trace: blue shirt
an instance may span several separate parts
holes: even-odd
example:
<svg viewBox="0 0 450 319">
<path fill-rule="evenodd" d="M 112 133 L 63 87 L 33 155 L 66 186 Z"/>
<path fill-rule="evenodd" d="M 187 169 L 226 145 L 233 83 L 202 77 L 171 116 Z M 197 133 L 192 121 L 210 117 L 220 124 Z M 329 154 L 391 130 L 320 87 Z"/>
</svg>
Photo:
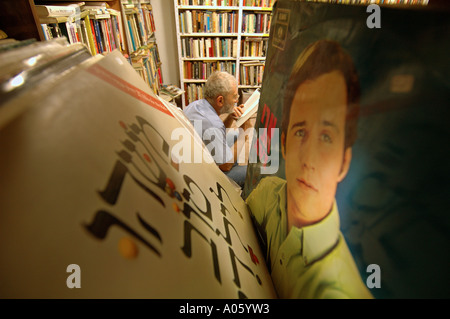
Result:
<svg viewBox="0 0 450 319">
<path fill-rule="evenodd" d="M 184 109 L 184 113 L 190 121 L 201 138 L 217 164 L 222 164 L 228 162 L 233 159 L 233 155 L 231 149 L 228 147 L 226 139 L 226 129 L 224 123 L 214 109 L 206 99 L 201 99 L 191 103 Z"/>
</svg>

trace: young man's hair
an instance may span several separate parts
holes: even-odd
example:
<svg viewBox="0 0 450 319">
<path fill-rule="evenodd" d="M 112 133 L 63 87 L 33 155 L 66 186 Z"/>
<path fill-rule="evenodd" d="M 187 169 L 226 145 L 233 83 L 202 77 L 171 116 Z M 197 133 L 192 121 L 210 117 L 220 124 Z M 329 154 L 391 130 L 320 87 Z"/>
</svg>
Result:
<svg viewBox="0 0 450 319">
<path fill-rule="evenodd" d="M 282 121 L 282 132 L 286 135 L 288 127 L 290 114 L 291 105 L 297 89 L 301 84 L 308 80 L 313 80 L 324 74 L 334 71 L 339 71 L 343 76 L 346 84 L 347 92 L 347 111 L 345 133 L 345 142 L 344 149 L 353 145 L 356 139 L 357 131 L 357 123 L 359 111 L 360 86 L 358 76 L 354 65 L 352 59 L 348 53 L 344 51 L 338 42 L 329 40 L 319 40 L 306 47 L 297 59 L 291 72 L 285 92 L 284 99 Z"/>
<path fill-rule="evenodd" d="M 229 73 L 224 71 L 214 71 L 209 77 L 205 85 L 204 90 L 204 95 L 207 100 L 210 101 L 221 95 L 221 96 L 225 96 L 230 93 L 233 87 L 233 84 L 237 84 L 237 81 L 235 77 Z"/>
</svg>

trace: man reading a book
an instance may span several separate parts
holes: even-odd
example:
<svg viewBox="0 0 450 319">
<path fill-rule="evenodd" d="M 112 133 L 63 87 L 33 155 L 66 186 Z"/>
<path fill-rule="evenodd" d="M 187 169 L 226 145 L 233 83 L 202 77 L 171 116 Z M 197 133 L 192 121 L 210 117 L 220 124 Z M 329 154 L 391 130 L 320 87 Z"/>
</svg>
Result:
<svg viewBox="0 0 450 319">
<path fill-rule="evenodd" d="M 286 89 L 284 99 L 281 141 L 281 150 L 285 163 L 286 180 L 274 176 L 263 178 L 246 200 L 266 249 L 266 258 L 279 298 L 372 298 L 371 294 L 363 282 L 349 249 L 339 228 L 339 216 L 335 198 L 337 184 L 343 180 L 348 172 L 352 155 L 352 146 L 356 137 L 356 128 L 359 105 L 359 81 L 351 57 L 334 41 L 320 40 L 307 47 L 298 58 L 292 70 Z"/>
<path fill-rule="evenodd" d="M 223 71 L 216 71 L 209 76 L 204 88 L 204 94 L 205 98 L 192 102 L 185 108 L 184 113 L 190 121 L 204 142 L 206 147 L 210 152 L 219 167 L 229 178 L 233 180 L 242 188 L 245 181 L 247 166 L 237 164 L 238 155 L 245 143 L 245 134 L 239 134 L 235 141 L 227 143 L 227 128 L 231 127 L 236 118 L 240 117 L 243 112 L 243 105 L 235 106 L 239 98 L 237 81 L 235 77 L 228 73 Z M 241 127 L 245 130 L 252 124 L 247 120 Z M 229 114 L 222 120 L 220 116 L 223 114 Z"/>
</svg>

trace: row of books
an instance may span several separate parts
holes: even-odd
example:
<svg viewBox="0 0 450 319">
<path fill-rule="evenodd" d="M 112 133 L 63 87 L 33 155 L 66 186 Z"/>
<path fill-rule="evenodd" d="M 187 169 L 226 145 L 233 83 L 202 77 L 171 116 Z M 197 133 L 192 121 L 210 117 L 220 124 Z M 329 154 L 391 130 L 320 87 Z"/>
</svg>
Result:
<svg viewBox="0 0 450 319">
<path fill-rule="evenodd" d="M 239 6 L 239 4 L 240 0 L 179 0 L 178 3 L 180 5 L 192 5 L 219 6 Z M 276 0 L 243 0 L 243 6 L 260 7 L 272 7 L 275 1 Z"/>
<path fill-rule="evenodd" d="M 237 58 L 237 48 L 238 40 L 234 38 L 228 38 L 217 37 L 213 38 L 181 38 L 181 52 L 183 58 L 228 57 Z M 248 38 L 241 40 L 241 57 L 264 57 L 267 50 L 268 43 L 267 39 L 246 37 Z"/>
<path fill-rule="evenodd" d="M 204 84 L 202 83 L 185 83 L 184 86 L 184 90 L 185 98 L 187 105 L 190 103 L 200 99 L 204 99 Z M 245 94 L 245 90 L 244 89 L 243 94 Z"/>
<path fill-rule="evenodd" d="M 219 57 L 237 57 L 237 47 L 238 41 L 234 38 L 228 38 L 217 37 L 213 38 L 181 38 L 181 44 L 182 57 L 189 58 Z"/>
<path fill-rule="evenodd" d="M 273 5 L 275 2 L 275 0 L 243 0 L 243 4 L 244 6 L 259 7 L 273 7 Z"/>
<path fill-rule="evenodd" d="M 195 33 L 199 32 L 212 33 L 236 33 L 238 30 L 238 12 L 219 12 L 213 11 L 191 10 L 187 10 L 179 13 L 180 31 L 182 33 Z"/>
<path fill-rule="evenodd" d="M 48 11 L 47 16 L 40 16 L 41 27 L 43 31 L 45 39 L 48 40 L 53 38 L 65 36 L 68 40 L 70 44 L 77 43 L 81 43 L 85 44 L 93 55 L 100 54 L 106 52 L 110 52 L 116 49 L 120 50 L 124 50 L 124 38 L 120 12 L 116 10 L 107 8 L 99 8 L 83 11 L 78 14 L 66 16 L 62 16 L 63 11 L 54 11 Z M 51 12 L 59 12 L 60 16 L 55 13 Z"/>
<path fill-rule="evenodd" d="M 131 51 L 135 51 L 147 43 L 153 35 L 155 28 L 154 20 L 150 4 L 137 7 L 126 8 L 124 13 L 126 17 L 128 32 L 130 37 L 130 41 L 129 46 L 131 47 Z"/>
<path fill-rule="evenodd" d="M 151 4 L 129 1 L 123 4 L 123 11 L 115 10 L 109 7 L 106 2 L 89 2 L 88 6 L 84 1 L 65 5 L 35 5 L 46 41 L 56 37 L 66 37 L 70 43 L 82 43 L 86 45 L 92 55 L 107 53 L 116 50 L 122 52 L 135 69 L 157 95 L 162 84 L 161 64 L 154 36 L 155 26 Z"/>
<path fill-rule="evenodd" d="M 240 0 L 179 0 L 178 3 L 180 5 L 196 5 L 215 6 L 238 6 Z"/>
<path fill-rule="evenodd" d="M 233 58 L 237 58 L 237 49 L 238 39 L 228 38 L 214 37 L 216 38 L 185 38 L 181 39 L 181 56 L 184 58 L 223 58 L 228 57 Z M 267 39 L 255 38 L 256 39 L 248 38 L 250 39 L 241 40 L 241 57 L 264 57 L 267 50 Z"/>
<path fill-rule="evenodd" d="M 207 80 L 210 75 L 215 71 L 226 71 L 234 76 L 236 73 L 236 62 L 232 61 L 213 61 L 209 62 L 197 61 L 184 61 L 184 79 L 190 79 Z"/>
<path fill-rule="evenodd" d="M 226 71 L 234 75 L 236 74 L 236 63 L 233 61 L 213 61 L 209 62 L 197 61 L 184 61 L 184 78 L 186 79 L 207 80 L 210 74 L 216 70 Z M 261 85 L 264 71 L 264 62 L 258 61 L 242 61 L 240 64 L 240 72 L 239 85 L 256 86 Z"/>
<path fill-rule="evenodd" d="M 268 34 L 270 29 L 271 15 L 270 13 L 245 13 L 244 11 L 242 19 L 242 32 L 247 33 L 264 33 Z"/>
<path fill-rule="evenodd" d="M 76 32 L 80 32 L 81 34 L 81 30 L 75 29 L 76 25 L 66 22 L 66 23 L 61 25 L 61 26 L 57 23 L 41 24 L 41 28 L 42 28 L 44 34 L 45 40 L 49 40 L 55 38 L 66 36 L 69 40 L 70 38 L 70 43 L 73 43 L 73 38 L 77 38 L 77 43 L 79 38 L 76 33 Z"/>
<path fill-rule="evenodd" d="M 378 4 L 405 4 L 422 5 L 427 5 L 429 1 L 430 0 L 375 0 L 375 3 Z M 373 0 L 372 3 L 374 2 Z"/>
<path fill-rule="evenodd" d="M 159 94 L 163 81 L 162 73 L 161 68 L 161 63 L 159 53 L 156 42 L 151 42 L 136 51 L 131 55 L 129 60 L 131 64 L 134 68 L 148 84 L 155 94 Z"/>
<path fill-rule="evenodd" d="M 190 84 L 185 83 L 184 87 L 186 104 L 188 105 L 190 103 L 195 101 L 199 99 L 203 99 L 204 97 L 203 91 L 204 89 L 204 84 L 188 83 Z"/>
<path fill-rule="evenodd" d="M 155 30 L 155 26 L 152 12 L 152 8 L 150 4 L 135 4 L 131 2 L 126 5 L 123 13 L 121 11 L 110 8 L 106 2 L 88 2 L 93 5 L 86 5 L 84 1 L 66 5 L 35 5 L 46 39 L 62 33 L 72 43 L 77 42 L 81 42 L 90 48 L 92 54 L 107 52 L 117 49 L 125 52 L 125 41 L 128 41 L 129 53 L 135 51 L 148 43 Z M 127 25 L 123 26 L 122 15 L 124 13 Z M 54 25 L 56 22 L 61 30 L 58 34 Z M 123 36 L 126 32 L 127 37 Z"/>
<path fill-rule="evenodd" d="M 240 76 L 239 81 L 240 85 L 253 86 L 261 86 L 262 82 L 264 70 L 264 63 L 259 61 L 247 61 L 241 62 L 240 71 Z"/>
<path fill-rule="evenodd" d="M 147 32 L 151 33 L 155 32 L 156 29 L 155 24 L 152 7 L 151 4 L 147 3 L 149 4 L 142 4 L 141 7 L 142 12 L 144 19 L 145 25 L 147 29 Z"/>
<path fill-rule="evenodd" d="M 268 39 L 256 38 L 251 37 L 247 37 L 243 40 L 241 40 L 241 57 L 265 57 L 266 55 L 268 44 Z"/>
<path fill-rule="evenodd" d="M 428 5 L 429 1 L 430 0 L 308 0 L 306 1 L 317 2 L 335 3 L 340 4 L 357 4 L 366 5 L 373 4 L 377 4 L 398 5 L 396 4 L 405 5 Z"/>
<path fill-rule="evenodd" d="M 157 45 L 154 33 L 156 29 L 154 19 L 152 7 L 150 3 L 142 3 L 139 1 L 123 1 L 123 5 L 126 25 L 128 44 L 130 54 L 129 59 L 130 63 L 136 71 L 145 81 L 148 84 L 155 94 L 159 94 L 163 81 L 161 67 L 161 62 Z"/>
</svg>

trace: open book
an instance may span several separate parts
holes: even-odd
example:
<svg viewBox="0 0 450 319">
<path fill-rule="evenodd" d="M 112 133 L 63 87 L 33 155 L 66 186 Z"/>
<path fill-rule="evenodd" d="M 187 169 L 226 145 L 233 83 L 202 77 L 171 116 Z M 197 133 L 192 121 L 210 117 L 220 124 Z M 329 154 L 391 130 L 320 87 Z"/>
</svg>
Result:
<svg viewBox="0 0 450 319">
<path fill-rule="evenodd" d="M 246 121 L 254 114 L 257 112 L 260 95 L 260 93 L 259 89 L 256 89 L 244 104 L 243 113 L 236 121 L 236 126 L 239 127 Z"/>
</svg>

